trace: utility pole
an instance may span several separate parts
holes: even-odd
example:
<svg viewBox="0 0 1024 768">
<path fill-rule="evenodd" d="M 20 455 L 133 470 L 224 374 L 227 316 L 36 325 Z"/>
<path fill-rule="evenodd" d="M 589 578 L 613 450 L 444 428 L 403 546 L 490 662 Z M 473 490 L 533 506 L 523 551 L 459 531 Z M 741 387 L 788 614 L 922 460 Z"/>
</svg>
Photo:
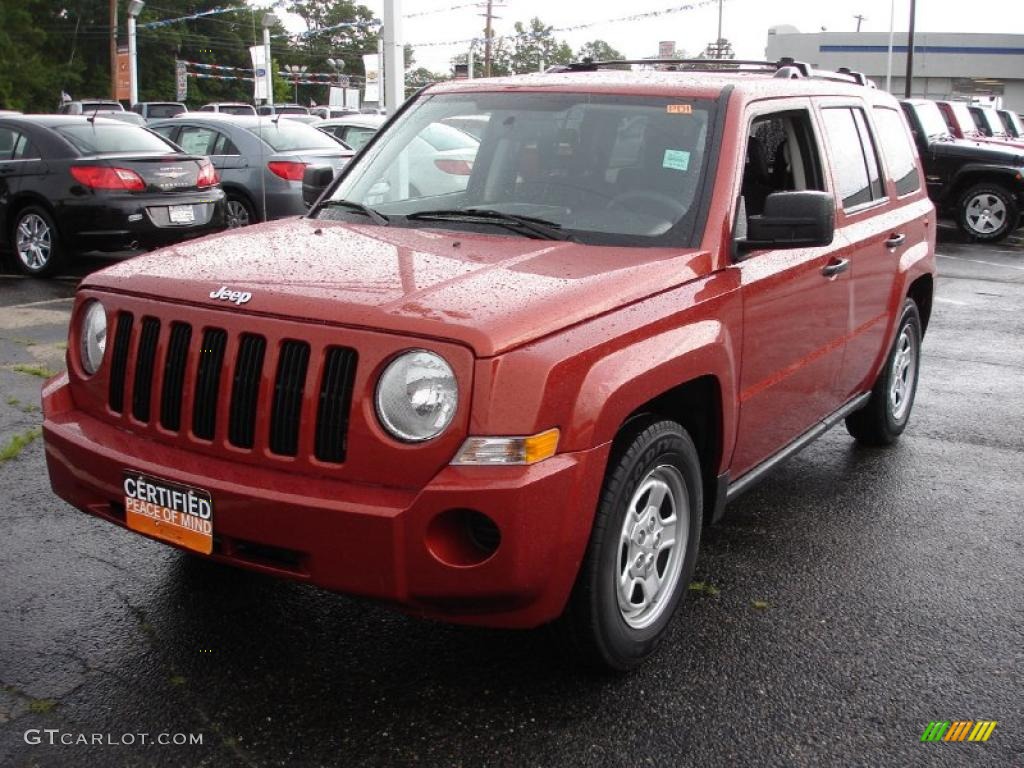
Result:
<svg viewBox="0 0 1024 768">
<path fill-rule="evenodd" d="M 723 6 L 723 0 L 719 0 L 718 5 L 718 27 L 717 36 L 716 40 L 720 43 L 722 39 L 722 28 Z"/>
<path fill-rule="evenodd" d="M 117 0 L 110 0 L 109 4 L 110 24 L 110 37 L 109 44 L 110 66 L 110 77 L 111 99 L 116 101 L 117 97 L 117 42 L 118 20 L 118 4 Z"/>
<path fill-rule="evenodd" d="M 861 25 L 863 21 L 867 19 L 867 17 L 859 14 L 853 16 L 857 21 L 857 25 L 856 32 L 860 33 L 861 29 Z"/>
<path fill-rule="evenodd" d="M 404 44 L 402 25 L 402 0 L 384 0 L 384 18 L 383 35 L 385 68 L 384 89 L 384 104 L 389 115 L 394 115 L 405 99 L 405 77 Z"/>
<path fill-rule="evenodd" d="M 907 55 L 905 83 L 905 98 L 908 99 L 911 97 L 913 69 L 914 36 L 915 32 L 916 6 L 916 0 L 911 0 L 910 7 L 910 13 Z"/>
<path fill-rule="evenodd" d="M 492 54 L 492 39 L 493 31 L 492 26 L 493 8 L 492 6 L 493 0 L 486 0 L 486 7 L 485 44 L 484 69 L 484 78 L 491 78 Z"/>
</svg>

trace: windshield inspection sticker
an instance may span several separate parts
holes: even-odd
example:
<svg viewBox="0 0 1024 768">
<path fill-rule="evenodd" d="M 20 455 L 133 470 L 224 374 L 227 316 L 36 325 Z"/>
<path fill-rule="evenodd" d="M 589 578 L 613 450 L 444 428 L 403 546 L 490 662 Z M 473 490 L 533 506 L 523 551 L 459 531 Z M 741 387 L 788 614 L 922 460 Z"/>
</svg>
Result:
<svg viewBox="0 0 1024 768">
<path fill-rule="evenodd" d="M 666 111 L 670 114 L 693 114 L 693 107 L 689 104 L 669 104 Z"/>
<path fill-rule="evenodd" d="M 663 168 L 674 169 L 674 170 L 687 171 L 689 166 L 690 152 L 682 150 L 666 149 L 664 153 L 663 162 Z"/>
</svg>

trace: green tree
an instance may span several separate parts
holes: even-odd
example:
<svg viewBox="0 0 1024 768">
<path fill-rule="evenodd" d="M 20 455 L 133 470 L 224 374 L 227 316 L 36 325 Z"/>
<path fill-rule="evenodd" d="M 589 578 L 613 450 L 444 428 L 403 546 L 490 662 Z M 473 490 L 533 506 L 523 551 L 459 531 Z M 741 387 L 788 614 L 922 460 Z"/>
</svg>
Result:
<svg viewBox="0 0 1024 768">
<path fill-rule="evenodd" d="M 380 29 L 375 23 L 375 13 L 366 6 L 347 0 L 294 0 L 288 9 L 302 18 L 307 28 L 306 32 L 292 38 L 288 54 L 295 59 L 295 63 L 305 64 L 314 72 L 333 72 L 326 59 L 342 59 L 345 63 L 344 74 L 350 76 L 353 87 L 362 87 L 366 81 L 362 55 L 376 53 Z M 304 102 L 313 97 L 318 103 L 327 103 L 329 83 L 322 86 L 300 86 L 300 98 Z M 411 46 L 407 46 L 406 59 L 412 56 Z"/>
<path fill-rule="evenodd" d="M 619 51 L 613 48 L 610 44 L 603 40 L 598 39 L 584 44 L 576 53 L 576 59 L 580 61 L 588 58 L 594 61 L 606 61 L 617 60 L 625 58 Z"/>
<path fill-rule="evenodd" d="M 554 38 L 552 26 L 546 25 L 536 16 L 529 21 L 528 27 L 521 22 L 515 22 L 513 36 L 499 40 L 493 55 L 492 74 L 499 74 L 503 71 L 519 74 L 538 71 L 540 65 L 567 64 L 573 60 L 573 51 L 566 42 Z"/>
</svg>

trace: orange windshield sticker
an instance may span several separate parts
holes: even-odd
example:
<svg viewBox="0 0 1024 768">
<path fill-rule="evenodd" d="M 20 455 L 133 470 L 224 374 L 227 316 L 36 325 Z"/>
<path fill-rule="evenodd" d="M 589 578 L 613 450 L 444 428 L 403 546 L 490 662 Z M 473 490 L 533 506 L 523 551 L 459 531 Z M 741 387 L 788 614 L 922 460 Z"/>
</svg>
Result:
<svg viewBox="0 0 1024 768">
<path fill-rule="evenodd" d="M 693 110 L 692 105 L 686 104 L 669 104 L 666 111 L 670 114 L 692 114 Z"/>
</svg>

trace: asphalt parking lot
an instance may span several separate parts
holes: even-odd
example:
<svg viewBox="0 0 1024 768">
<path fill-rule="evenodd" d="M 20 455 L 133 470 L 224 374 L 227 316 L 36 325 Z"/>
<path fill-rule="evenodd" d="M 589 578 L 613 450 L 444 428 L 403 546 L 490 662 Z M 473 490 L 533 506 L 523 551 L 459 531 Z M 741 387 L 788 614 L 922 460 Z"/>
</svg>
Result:
<svg viewBox="0 0 1024 768">
<path fill-rule="evenodd" d="M 77 276 L 104 263 L 90 259 L 65 279 L 44 283 L 0 275 L 0 447 L 19 434 L 26 444 L 0 467 L 0 766 L 161 765 L 245 766 L 342 765 L 544 766 L 833 765 L 1024 766 L 1024 246 L 971 246 L 945 231 L 939 249 L 940 279 L 911 426 L 894 450 L 861 449 L 837 428 L 733 505 L 724 523 L 705 532 L 693 589 L 656 657 L 631 676 L 613 677 L 581 672 L 551 651 L 548 635 L 466 629 L 418 621 L 378 605 L 204 563 L 75 511 L 50 493 L 37 427 L 40 377 L 63 366 L 66 321 Z M 920 743 L 930 720 L 998 720 L 988 743 Z M 203 745 L 48 744 L 46 729 L 123 741 L 124 734 L 202 734 Z"/>
</svg>

